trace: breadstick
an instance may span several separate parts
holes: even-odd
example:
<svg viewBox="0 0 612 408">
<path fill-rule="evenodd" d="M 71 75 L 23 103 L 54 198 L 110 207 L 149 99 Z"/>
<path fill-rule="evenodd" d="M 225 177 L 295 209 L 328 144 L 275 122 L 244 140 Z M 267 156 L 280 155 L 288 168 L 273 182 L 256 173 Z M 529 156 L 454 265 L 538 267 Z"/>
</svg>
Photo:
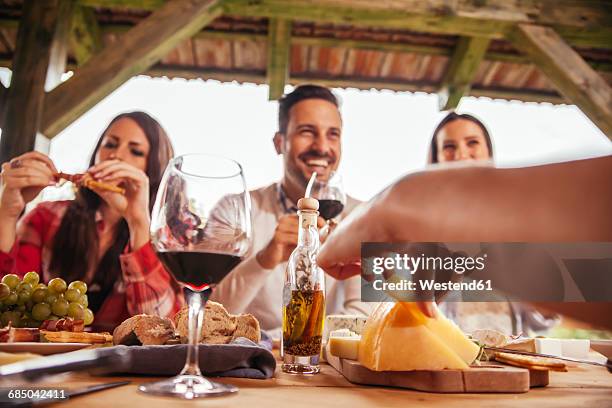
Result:
<svg viewBox="0 0 612 408">
<path fill-rule="evenodd" d="M 92 178 L 89 174 L 75 174 L 73 175 L 65 173 L 59 172 L 54 175 L 56 179 L 64 179 L 74 183 L 75 185 L 80 186 L 91 189 L 92 188 L 96 188 L 118 193 L 125 194 L 125 189 L 123 188 L 106 183 L 97 181 Z"/>
</svg>

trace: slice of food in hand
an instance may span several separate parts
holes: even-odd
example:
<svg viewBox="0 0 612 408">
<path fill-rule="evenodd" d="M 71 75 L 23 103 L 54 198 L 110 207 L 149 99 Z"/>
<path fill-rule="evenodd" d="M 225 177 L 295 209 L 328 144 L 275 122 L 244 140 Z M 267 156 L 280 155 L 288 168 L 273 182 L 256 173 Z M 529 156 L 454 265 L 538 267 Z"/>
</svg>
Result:
<svg viewBox="0 0 612 408">
<path fill-rule="evenodd" d="M 434 318 L 430 318 L 424 315 L 415 303 L 382 303 L 369 318 L 362 333 L 358 354 L 358 359 L 361 364 L 374 371 L 398 371 L 421 370 L 467 369 L 479 354 L 479 347 L 470 340 L 461 332 L 459 328 L 440 313 Z"/>
<path fill-rule="evenodd" d="M 114 329 L 112 342 L 116 345 L 161 345 L 171 343 L 175 338 L 175 329 L 174 325 L 170 319 L 151 315 L 140 314 L 129 318 Z"/>
</svg>

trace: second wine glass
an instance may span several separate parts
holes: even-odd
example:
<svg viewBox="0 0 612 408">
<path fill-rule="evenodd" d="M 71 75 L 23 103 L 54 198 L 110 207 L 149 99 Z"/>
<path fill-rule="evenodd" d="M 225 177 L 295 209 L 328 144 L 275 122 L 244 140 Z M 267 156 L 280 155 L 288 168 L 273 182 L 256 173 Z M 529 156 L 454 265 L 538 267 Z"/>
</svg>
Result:
<svg viewBox="0 0 612 408">
<path fill-rule="evenodd" d="M 319 213 L 328 222 L 341 214 L 346 204 L 346 195 L 344 191 L 342 179 L 340 175 L 336 172 L 332 172 L 328 180 L 324 181 L 316 180 L 313 185 L 311 195 L 319 201 Z"/>
</svg>

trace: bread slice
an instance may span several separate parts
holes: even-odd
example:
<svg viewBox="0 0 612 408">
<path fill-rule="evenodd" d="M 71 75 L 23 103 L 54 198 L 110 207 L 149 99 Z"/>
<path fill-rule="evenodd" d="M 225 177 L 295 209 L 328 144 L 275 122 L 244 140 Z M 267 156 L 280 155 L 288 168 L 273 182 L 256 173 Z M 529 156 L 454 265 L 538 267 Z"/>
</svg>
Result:
<svg viewBox="0 0 612 408">
<path fill-rule="evenodd" d="M 249 314 L 233 315 L 229 314 L 222 304 L 212 301 L 208 301 L 205 308 L 204 322 L 199 342 L 209 344 L 226 344 L 238 337 L 244 337 L 258 343 L 260 340 L 260 328 L 259 323 L 255 317 Z M 182 342 L 187 342 L 188 330 L 188 307 L 184 306 L 175 316 L 174 321 Z"/>
<path fill-rule="evenodd" d="M 133 316 L 114 329 L 112 341 L 116 345 L 120 344 L 125 345 L 161 345 L 169 343 L 175 336 L 175 329 L 171 319 L 150 315 L 141 314 Z"/>
</svg>

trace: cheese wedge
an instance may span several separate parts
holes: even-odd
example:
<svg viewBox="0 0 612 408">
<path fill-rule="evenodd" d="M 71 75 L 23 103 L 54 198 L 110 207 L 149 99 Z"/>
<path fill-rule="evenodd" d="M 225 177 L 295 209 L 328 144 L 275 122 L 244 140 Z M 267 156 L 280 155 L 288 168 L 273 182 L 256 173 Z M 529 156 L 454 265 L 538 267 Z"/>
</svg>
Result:
<svg viewBox="0 0 612 408">
<path fill-rule="evenodd" d="M 426 317 L 414 303 L 400 303 L 392 304 L 386 303 L 379 306 L 368 320 L 362 334 L 358 354 L 358 359 L 361 364 L 374 371 L 398 371 L 421 370 L 466 369 L 479 353 L 479 347 L 472 342 L 451 322 L 440 314 L 434 319 Z"/>
<path fill-rule="evenodd" d="M 329 352 L 334 356 L 341 358 L 354 360 L 358 360 L 358 354 L 361 337 L 359 336 L 351 336 L 349 337 L 330 337 L 329 342 Z"/>
</svg>

